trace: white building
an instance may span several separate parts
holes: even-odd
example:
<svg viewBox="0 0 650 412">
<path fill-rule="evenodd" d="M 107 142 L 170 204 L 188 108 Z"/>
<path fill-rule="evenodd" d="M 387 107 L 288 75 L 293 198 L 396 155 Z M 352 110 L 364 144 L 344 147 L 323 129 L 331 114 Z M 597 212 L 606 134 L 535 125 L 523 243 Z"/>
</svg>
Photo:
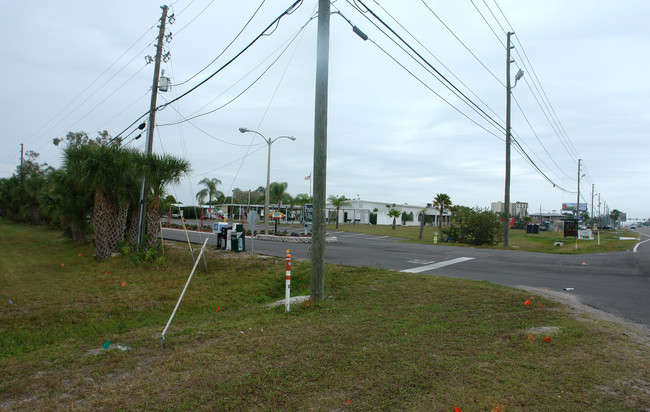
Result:
<svg viewBox="0 0 650 412">
<path fill-rule="evenodd" d="M 514 217 L 517 216 L 522 217 L 522 218 L 527 216 L 528 202 L 522 202 L 516 201 L 518 202 L 512 202 L 508 205 L 510 205 L 510 216 Z M 491 211 L 495 213 L 504 213 L 504 202 L 499 201 L 497 202 L 491 202 Z"/>
<path fill-rule="evenodd" d="M 396 217 L 396 224 L 401 226 L 402 222 L 401 215 L 405 212 L 413 219 L 405 224 L 408 226 L 420 226 L 421 214 L 432 216 L 434 220 L 434 225 L 437 225 L 440 217 L 439 210 L 435 208 L 430 204 L 423 206 L 403 204 L 396 204 L 385 202 L 370 201 L 358 199 L 346 200 L 350 205 L 339 209 L 339 224 L 349 223 L 354 224 L 370 224 L 370 213 L 377 213 L 377 225 L 392 225 L 394 219 L 388 215 L 389 210 L 393 208 L 400 212 L 400 217 Z M 327 214 L 330 223 L 335 222 L 336 218 L 336 207 L 327 202 L 326 206 Z M 449 210 L 445 209 L 443 213 L 443 224 L 448 224 L 452 215 Z"/>
</svg>

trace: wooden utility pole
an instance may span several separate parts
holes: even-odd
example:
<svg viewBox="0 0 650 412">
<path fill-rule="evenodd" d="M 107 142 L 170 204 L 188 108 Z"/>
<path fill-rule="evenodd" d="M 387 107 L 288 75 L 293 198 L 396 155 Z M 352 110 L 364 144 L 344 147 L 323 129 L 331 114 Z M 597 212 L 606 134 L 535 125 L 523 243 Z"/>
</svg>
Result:
<svg viewBox="0 0 650 412">
<path fill-rule="evenodd" d="M 325 247 L 326 227 L 326 183 L 327 149 L 328 74 L 329 52 L 330 0 L 319 0 L 318 9 L 317 60 L 315 90 L 314 154 L 313 165 L 314 192 L 313 197 L 313 218 L 311 256 L 311 270 L 310 299 L 314 301 L 321 301 L 324 297 Z"/>
<path fill-rule="evenodd" d="M 510 209 L 510 186 L 511 164 L 511 95 L 510 74 L 511 54 L 510 52 L 513 47 L 511 44 L 511 36 L 514 32 L 507 32 L 507 46 L 506 50 L 507 54 L 506 63 L 506 89 L 507 93 L 506 108 L 506 135 L 505 184 L 504 207 L 504 246 L 509 246 L 509 231 Z"/>
<path fill-rule="evenodd" d="M 576 214 L 576 218 L 579 222 L 580 218 L 580 189 L 581 169 L 581 160 L 580 158 L 578 164 L 577 185 L 577 193 Z"/>
<path fill-rule="evenodd" d="M 162 49 L 168 8 L 165 4 L 162 8 L 162 15 L 155 59 L 154 72 L 151 96 L 146 145 L 147 145 L 147 154 L 152 154 L 153 141 L 155 126 L 155 114 L 157 102 L 158 84 L 159 80 L 160 64 L 162 57 Z M 141 188 L 138 219 L 137 242 L 137 249 L 139 250 L 146 232 L 146 222 L 147 200 L 149 187 L 145 177 L 143 177 Z"/>
<path fill-rule="evenodd" d="M 24 156 L 24 144 L 21 143 L 21 150 L 20 165 L 19 176 L 22 183 L 23 178 L 23 174 Z"/>
</svg>

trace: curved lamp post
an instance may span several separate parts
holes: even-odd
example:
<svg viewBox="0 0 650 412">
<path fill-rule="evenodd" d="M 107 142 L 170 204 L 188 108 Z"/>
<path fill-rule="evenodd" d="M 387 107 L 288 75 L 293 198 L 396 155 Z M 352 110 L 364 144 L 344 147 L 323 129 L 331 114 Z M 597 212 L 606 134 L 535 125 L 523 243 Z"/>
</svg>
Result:
<svg viewBox="0 0 650 412">
<path fill-rule="evenodd" d="M 269 233 L 269 223 L 270 184 L 270 173 L 271 151 L 271 147 L 272 143 L 282 138 L 287 138 L 295 142 L 296 138 L 292 136 L 280 136 L 273 139 L 264 137 L 264 135 L 257 131 L 248 129 L 246 128 L 240 127 L 239 130 L 241 133 L 245 133 L 250 132 L 259 135 L 267 143 L 268 147 L 267 175 L 267 180 L 265 198 L 265 234 Z"/>
</svg>

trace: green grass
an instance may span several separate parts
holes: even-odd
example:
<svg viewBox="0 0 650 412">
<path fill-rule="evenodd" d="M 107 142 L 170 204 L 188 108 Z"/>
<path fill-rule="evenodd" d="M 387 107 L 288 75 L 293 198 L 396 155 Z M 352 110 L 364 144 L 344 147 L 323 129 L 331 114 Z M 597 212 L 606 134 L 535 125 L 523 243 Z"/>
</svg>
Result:
<svg viewBox="0 0 650 412">
<path fill-rule="evenodd" d="M 584 253 L 598 253 L 630 250 L 639 240 L 619 240 L 619 237 L 639 237 L 635 233 L 627 231 L 600 231 L 600 246 L 595 233 L 593 241 L 585 240 L 578 240 L 578 251 L 575 250 L 575 238 L 564 238 L 561 232 L 542 231 L 537 235 L 526 234 L 525 230 L 511 229 L 509 236 L 510 249 L 535 252 L 567 254 Z M 442 232 L 437 226 L 425 226 L 422 240 L 418 239 L 420 228 L 415 226 L 396 226 L 394 231 L 390 225 L 360 225 L 340 224 L 338 230 L 356 233 L 364 233 L 381 236 L 391 236 L 405 239 L 411 242 L 433 244 L 433 239 L 436 232 L 440 235 L 438 245 L 467 246 L 456 244 L 444 243 Z M 483 248 L 504 249 L 503 244 L 488 245 L 480 246 Z M 327 231 L 336 231 L 335 225 L 327 224 Z M 563 246 L 555 246 L 554 242 L 562 242 Z"/>
<path fill-rule="evenodd" d="M 210 250 L 207 274 L 200 264 L 168 332 L 165 347 L 160 349 L 160 335 L 194 264 L 181 243 L 166 248 L 167 263 L 134 265 L 127 256 L 96 263 L 91 246 L 78 247 L 52 231 L 0 221 L 0 370 L 0 408 L 22 410 L 87 409 L 327 410 L 414 410 L 451 411 L 454 405 L 465 411 L 487 411 L 503 404 L 507 410 L 570 410 L 637 411 L 649 406 L 650 360 L 646 344 L 631 339 L 628 332 L 613 324 L 575 318 L 566 306 L 537 297 L 529 307 L 522 303 L 531 296 L 524 292 L 486 283 L 422 275 L 409 275 L 375 269 L 326 266 L 326 301 L 296 305 L 286 314 L 283 307 L 268 309 L 262 305 L 284 297 L 284 260 Z M 309 294 L 309 262 L 297 261 L 292 267 L 292 295 Z M 530 327 L 559 326 L 550 343 L 543 342 L 544 334 L 528 339 Z M 126 351 L 100 349 L 105 340 L 131 348 Z"/>
</svg>

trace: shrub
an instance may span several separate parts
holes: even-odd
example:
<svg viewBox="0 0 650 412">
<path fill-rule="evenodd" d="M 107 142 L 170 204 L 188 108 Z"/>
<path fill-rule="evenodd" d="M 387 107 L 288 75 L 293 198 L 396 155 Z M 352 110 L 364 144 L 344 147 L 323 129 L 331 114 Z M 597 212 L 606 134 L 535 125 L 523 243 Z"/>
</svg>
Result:
<svg viewBox="0 0 650 412">
<path fill-rule="evenodd" d="M 492 244 L 501 240 L 501 230 L 502 226 L 497 214 L 485 209 L 460 206 L 454 214 L 452 220 L 451 225 L 444 231 L 452 241 L 462 243 L 474 245 Z"/>
</svg>

